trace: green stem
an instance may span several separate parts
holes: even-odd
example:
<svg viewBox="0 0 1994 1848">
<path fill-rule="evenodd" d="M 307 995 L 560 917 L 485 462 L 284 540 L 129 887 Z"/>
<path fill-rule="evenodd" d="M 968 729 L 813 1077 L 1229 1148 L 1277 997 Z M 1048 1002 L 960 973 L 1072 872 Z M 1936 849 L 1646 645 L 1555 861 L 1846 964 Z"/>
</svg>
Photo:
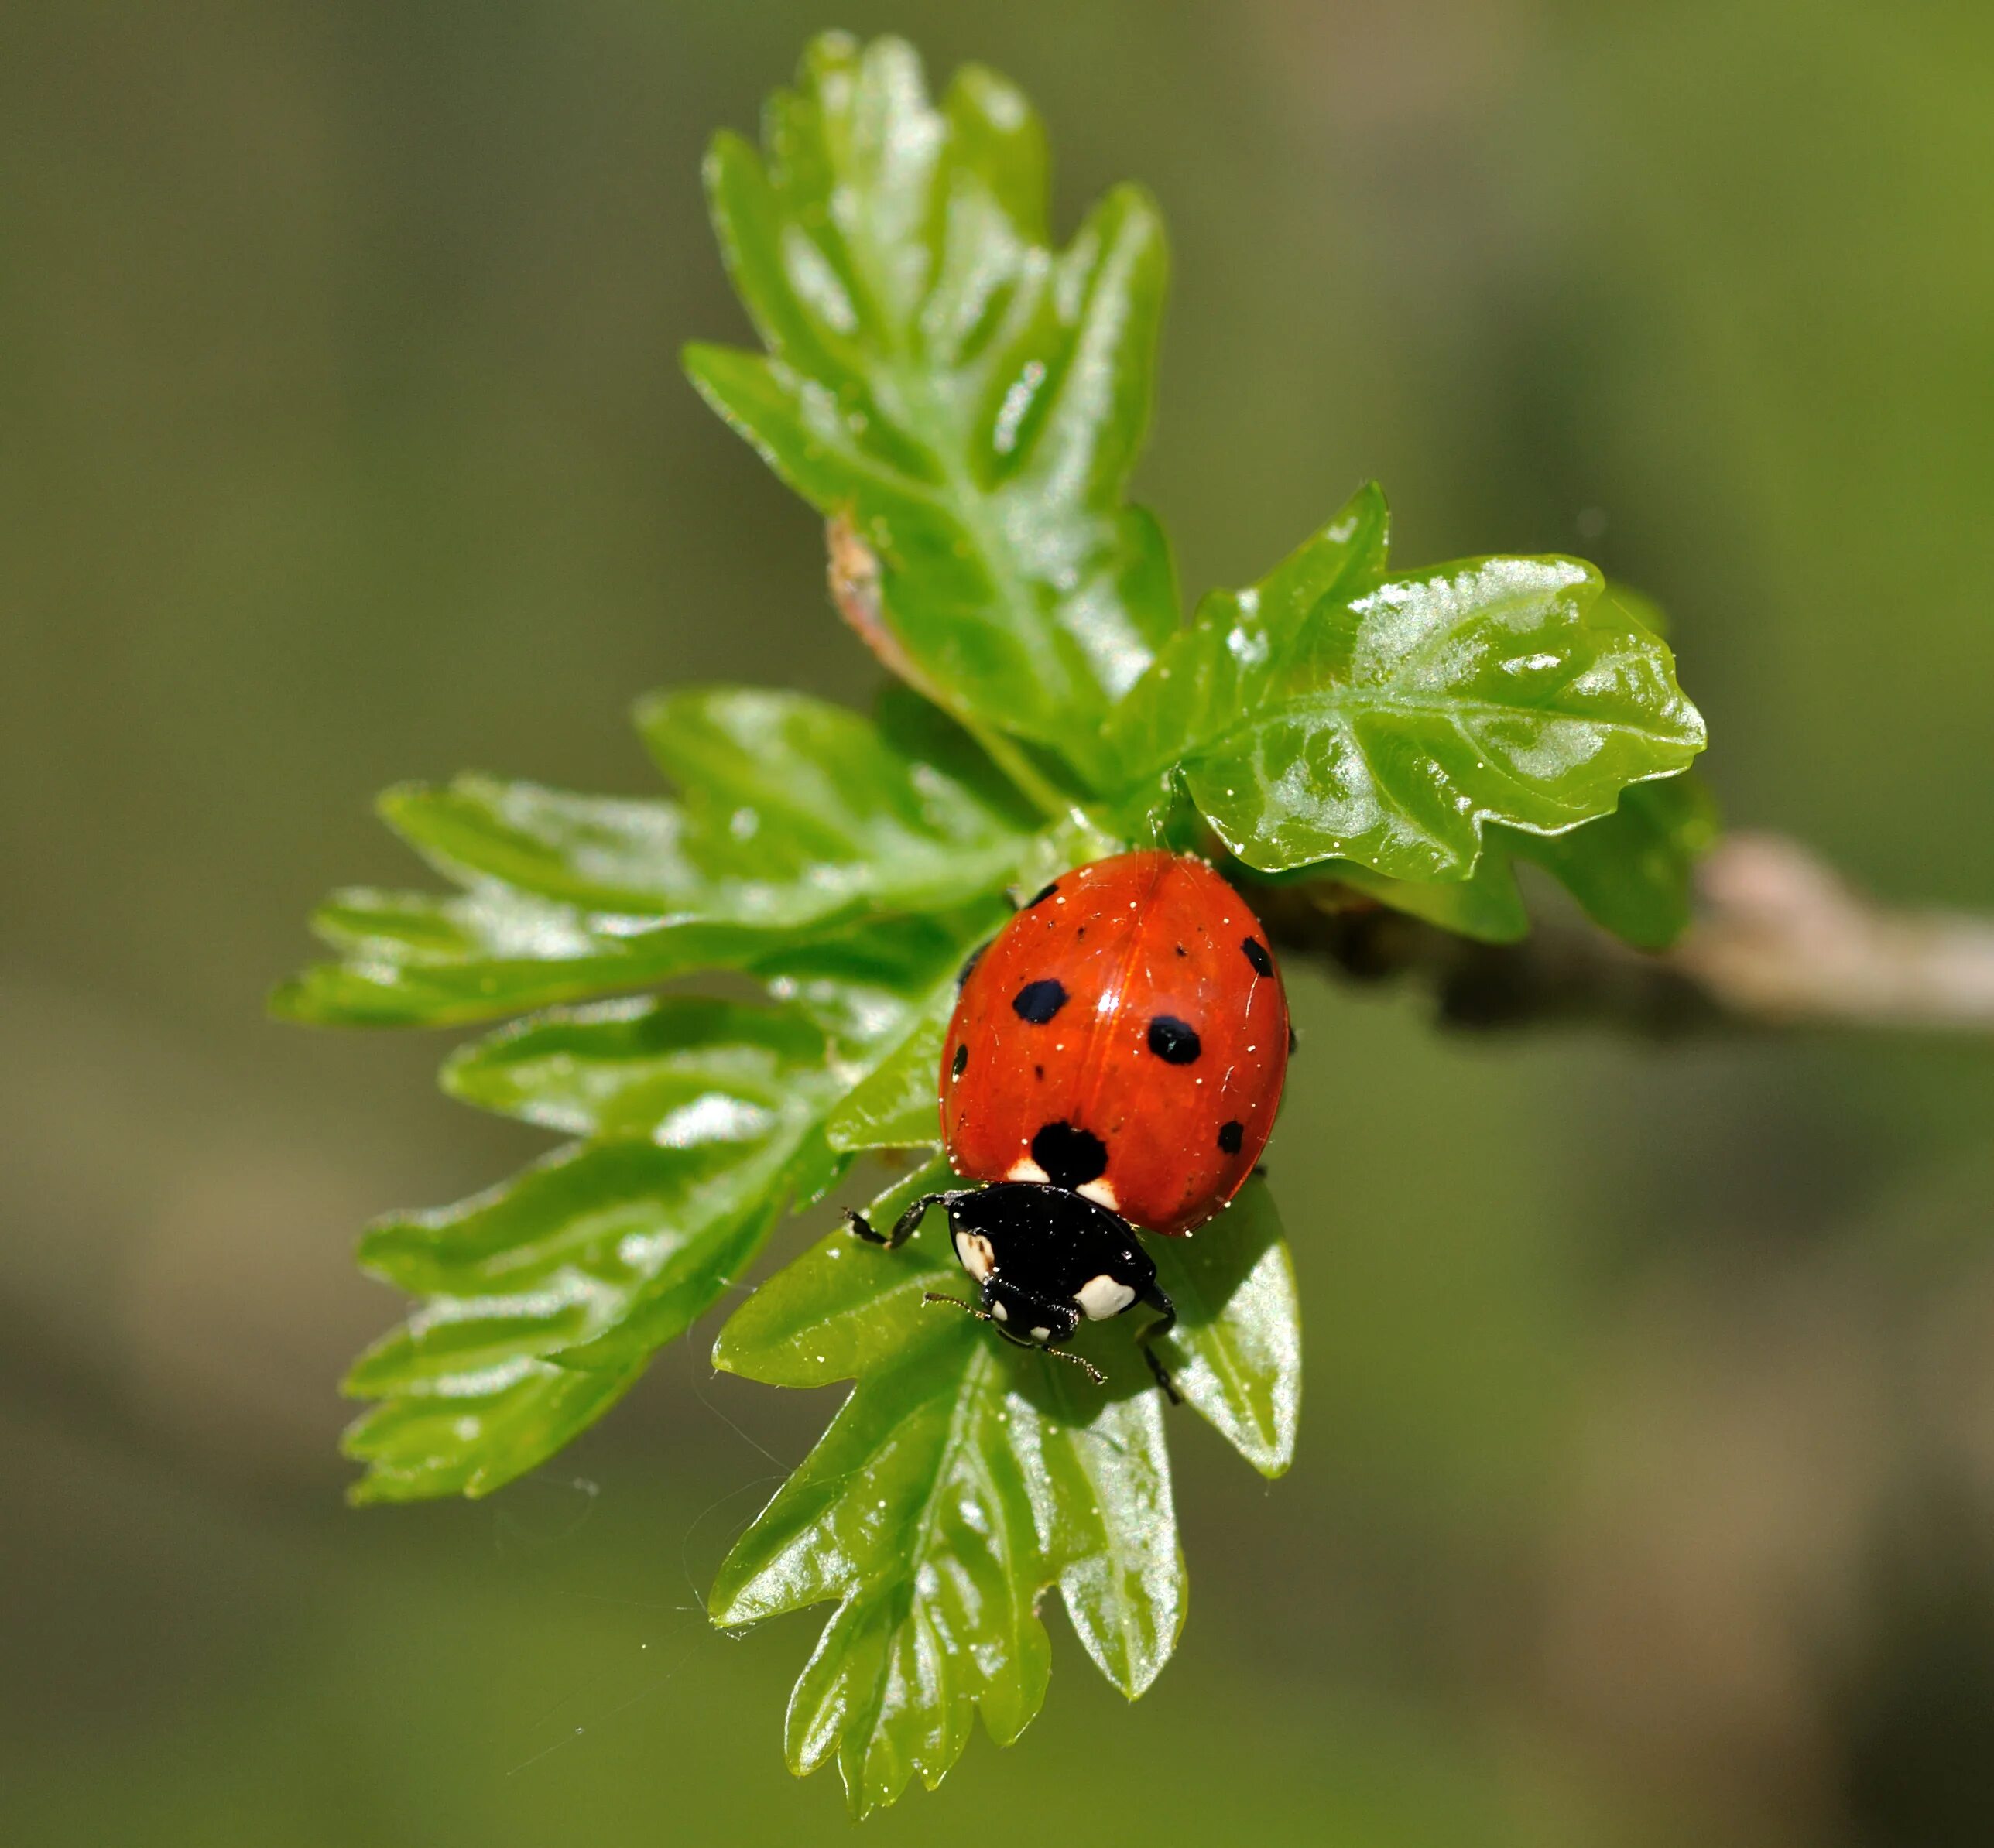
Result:
<svg viewBox="0 0 1994 1848">
<path fill-rule="evenodd" d="M 1012 741 L 958 711 L 957 717 L 995 764 L 1049 821 L 1062 818 L 1076 806 L 1076 798 L 1060 791 L 1035 769 L 1025 754 Z"/>
</svg>

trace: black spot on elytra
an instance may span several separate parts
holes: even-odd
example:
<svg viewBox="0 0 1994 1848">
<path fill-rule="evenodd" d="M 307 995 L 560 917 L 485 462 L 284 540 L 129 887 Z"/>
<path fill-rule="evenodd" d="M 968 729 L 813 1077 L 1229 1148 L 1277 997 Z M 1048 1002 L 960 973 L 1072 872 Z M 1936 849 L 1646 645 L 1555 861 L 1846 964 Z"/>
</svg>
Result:
<svg viewBox="0 0 1994 1848">
<path fill-rule="evenodd" d="M 1187 1065 L 1197 1060 L 1202 1049 L 1197 1033 L 1190 1024 L 1173 1015 L 1159 1015 L 1150 1022 L 1146 1038 L 1149 1051 L 1158 1057 L 1173 1065 Z"/>
<path fill-rule="evenodd" d="M 968 1049 L 966 1042 L 958 1045 L 952 1062 L 952 1075 L 959 1079 L 965 1069 L 968 1057 Z"/>
<path fill-rule="evenodd" d="M 1043 1081 L 1045 1075 L 1044 1066 L 1041 1064 L 1035 1064 L 1033 1067 L 1035 1080 Z"/>
<path fill-rule="evenodd" d="M 1244 1125 L 1239 1121 L 1229 1121 L 1221 1125 L 1218 1133 L 1217 1143 L 1221 1152 L 1229 1156 L 1238 1155 L 1243 1145 Z"/>
<path fill-rule="evenodd" d="M 1026 984 L 1013 998 L 1013 1011 L 1023 1020 L 1035 1025 L 1049 1023 L 1065 1004 L 1069 997 L 1061 982 L 1048 977 Z"/>
<path fill-rule="evenodd" d="M 1058 890 L 1057 882 L 1054 881 L 1047 884 L 1021 908 L 1028 910 L 1035 907 L 1054 895 Z"/>
<path fill-rule="evenodd" d="M 1243 939 L 1242 947 L 1246 957 L 1258 974 L 1263 977 L 1273 977 L 1274 971 L 1274 964 L 1267 948 L 1255 937 L 1249 936 Z"/>
<path fill-rule="evenodd" d="M 1031 1144 L 1032 1157 L 1055 1186 L 1074 1189 L 1098 1179 L 1106 1170 L 1107 1150 L 1101 1139 L 1086 1130 L 1062 1121 L 1046 1124 L 1035 1134 Z"/>
<path fill-rule="evenodd" d="M 1184 957 L 1187 956 L 1187 952 L 1183 945 L 1179 944 L 1175 946 L 1175 954 L 1180 957 Z"/>
<path fill-rule="evenodd" d="M 978 946 L 971 951 L 959 970 L 956 980 L 958 991 L 966 984 L 989 946 L 993 939 Z"/>
</svg>

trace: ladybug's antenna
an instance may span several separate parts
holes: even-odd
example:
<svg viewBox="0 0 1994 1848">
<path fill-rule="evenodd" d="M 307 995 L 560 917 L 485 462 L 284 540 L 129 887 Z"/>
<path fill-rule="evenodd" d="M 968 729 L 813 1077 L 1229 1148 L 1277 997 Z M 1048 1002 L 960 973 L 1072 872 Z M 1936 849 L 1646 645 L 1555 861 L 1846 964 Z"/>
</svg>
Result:
<svg viewBox="0 0 1994 1848">
<path fill-rule="evenodd" d="M 1047 1346 L 1039 1350 L 1049 1357 L 1060 1359 L 1080 1367 L 1097 1386 L 1105 1387 L 1108 1382 L 1105 1374 L 1081 1355 L 1058 1347 Z"/>
<path fill-rule="evenodd" d="M 997 1326 L 995 1317 L 989 1313 L 962 1299 L 945 1293 L 930 1291 L 923 1293 L 923 1302 L 926 1306 L 948 1306 L 958 1308 L 974 1319 Z"/>
<path fill-rule="evenodd" d="M 923 1295 L 924 1305 L 954 1306 L 976 1319 L 991 1324 L 1010 1344 L 1064 1360 L 1081 1368 L 1096 1385 L 1105 1386 L 1107 1377 L 1082 1357 L 1061 1349 L 1026 1340 L 1015 1334 L 990 1313 L 946 1292 L 927 1292 Z"/>
</svg>

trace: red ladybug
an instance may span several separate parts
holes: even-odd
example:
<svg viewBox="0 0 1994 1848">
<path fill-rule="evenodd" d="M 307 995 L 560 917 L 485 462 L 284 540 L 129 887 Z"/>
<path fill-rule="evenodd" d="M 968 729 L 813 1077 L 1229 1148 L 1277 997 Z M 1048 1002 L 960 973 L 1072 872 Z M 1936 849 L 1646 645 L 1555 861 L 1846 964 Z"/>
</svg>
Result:
<svg viewBox="0 0 1994 1848">
<path fill-rule="evenodd" d="M 1260 926 L 1236 891 L 1200 859 L 1146 850 L 1098 861 L 1063 875 L 1035 896 L 966 967 L 943 1052 L 939 1097 L 946 1153 L 958 1176 L 982 1186 L 922 1196 L 884 1236 L 853 1213 L 853 1230 L 877 1243 L 898 1245 L 936 1203 L 949 1213 L 958 1258 L 981 1288 L 981 1315 L 1012 1340 L 1057 1351 L 1083 1319 L 1105 1319 L 1142 1301 L 1160 1313 L 1140 1337 L 1156 1378 L 1176 1396 L 1147 1343 L 1172 1326 L 1175 1312 L 1132 1227 L 1187 1236 L 1225 1206 L 1253 1170 L 1274 1123 L 1291 1043 L 1283 987 Z"/>
</svg>

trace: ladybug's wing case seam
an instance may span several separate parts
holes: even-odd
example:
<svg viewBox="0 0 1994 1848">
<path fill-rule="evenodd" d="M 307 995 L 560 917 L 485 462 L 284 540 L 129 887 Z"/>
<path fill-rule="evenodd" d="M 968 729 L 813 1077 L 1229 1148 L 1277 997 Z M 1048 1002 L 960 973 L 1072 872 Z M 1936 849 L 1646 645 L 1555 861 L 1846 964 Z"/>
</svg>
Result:
<svg viewBox="0 0 1994 1848">
<path fill-rule="evenodd" d="M 1159 854 L 1145 888 L 1132 902 L 1135 919 L 1125 945 L 1114 960 L 1108 983 L 1098 999 L 1083 1054 L 1084 1083 L 1078 1111 L 1078 1125 L 1102 1138 L 1108 1149 L 1106 1179 L 1115 1182 L 1117 1141 L 1112 1130 L 1101 1120 L 1100 1093 L 1112 1064 L 1111 1036 L 1123 1027 L 1124 1002 L 1136 960 L 1148 954 L 1145 925 L 1152 912 L 1157 892 L 1170 871 L 1173 861 Z"/>
</svg>

